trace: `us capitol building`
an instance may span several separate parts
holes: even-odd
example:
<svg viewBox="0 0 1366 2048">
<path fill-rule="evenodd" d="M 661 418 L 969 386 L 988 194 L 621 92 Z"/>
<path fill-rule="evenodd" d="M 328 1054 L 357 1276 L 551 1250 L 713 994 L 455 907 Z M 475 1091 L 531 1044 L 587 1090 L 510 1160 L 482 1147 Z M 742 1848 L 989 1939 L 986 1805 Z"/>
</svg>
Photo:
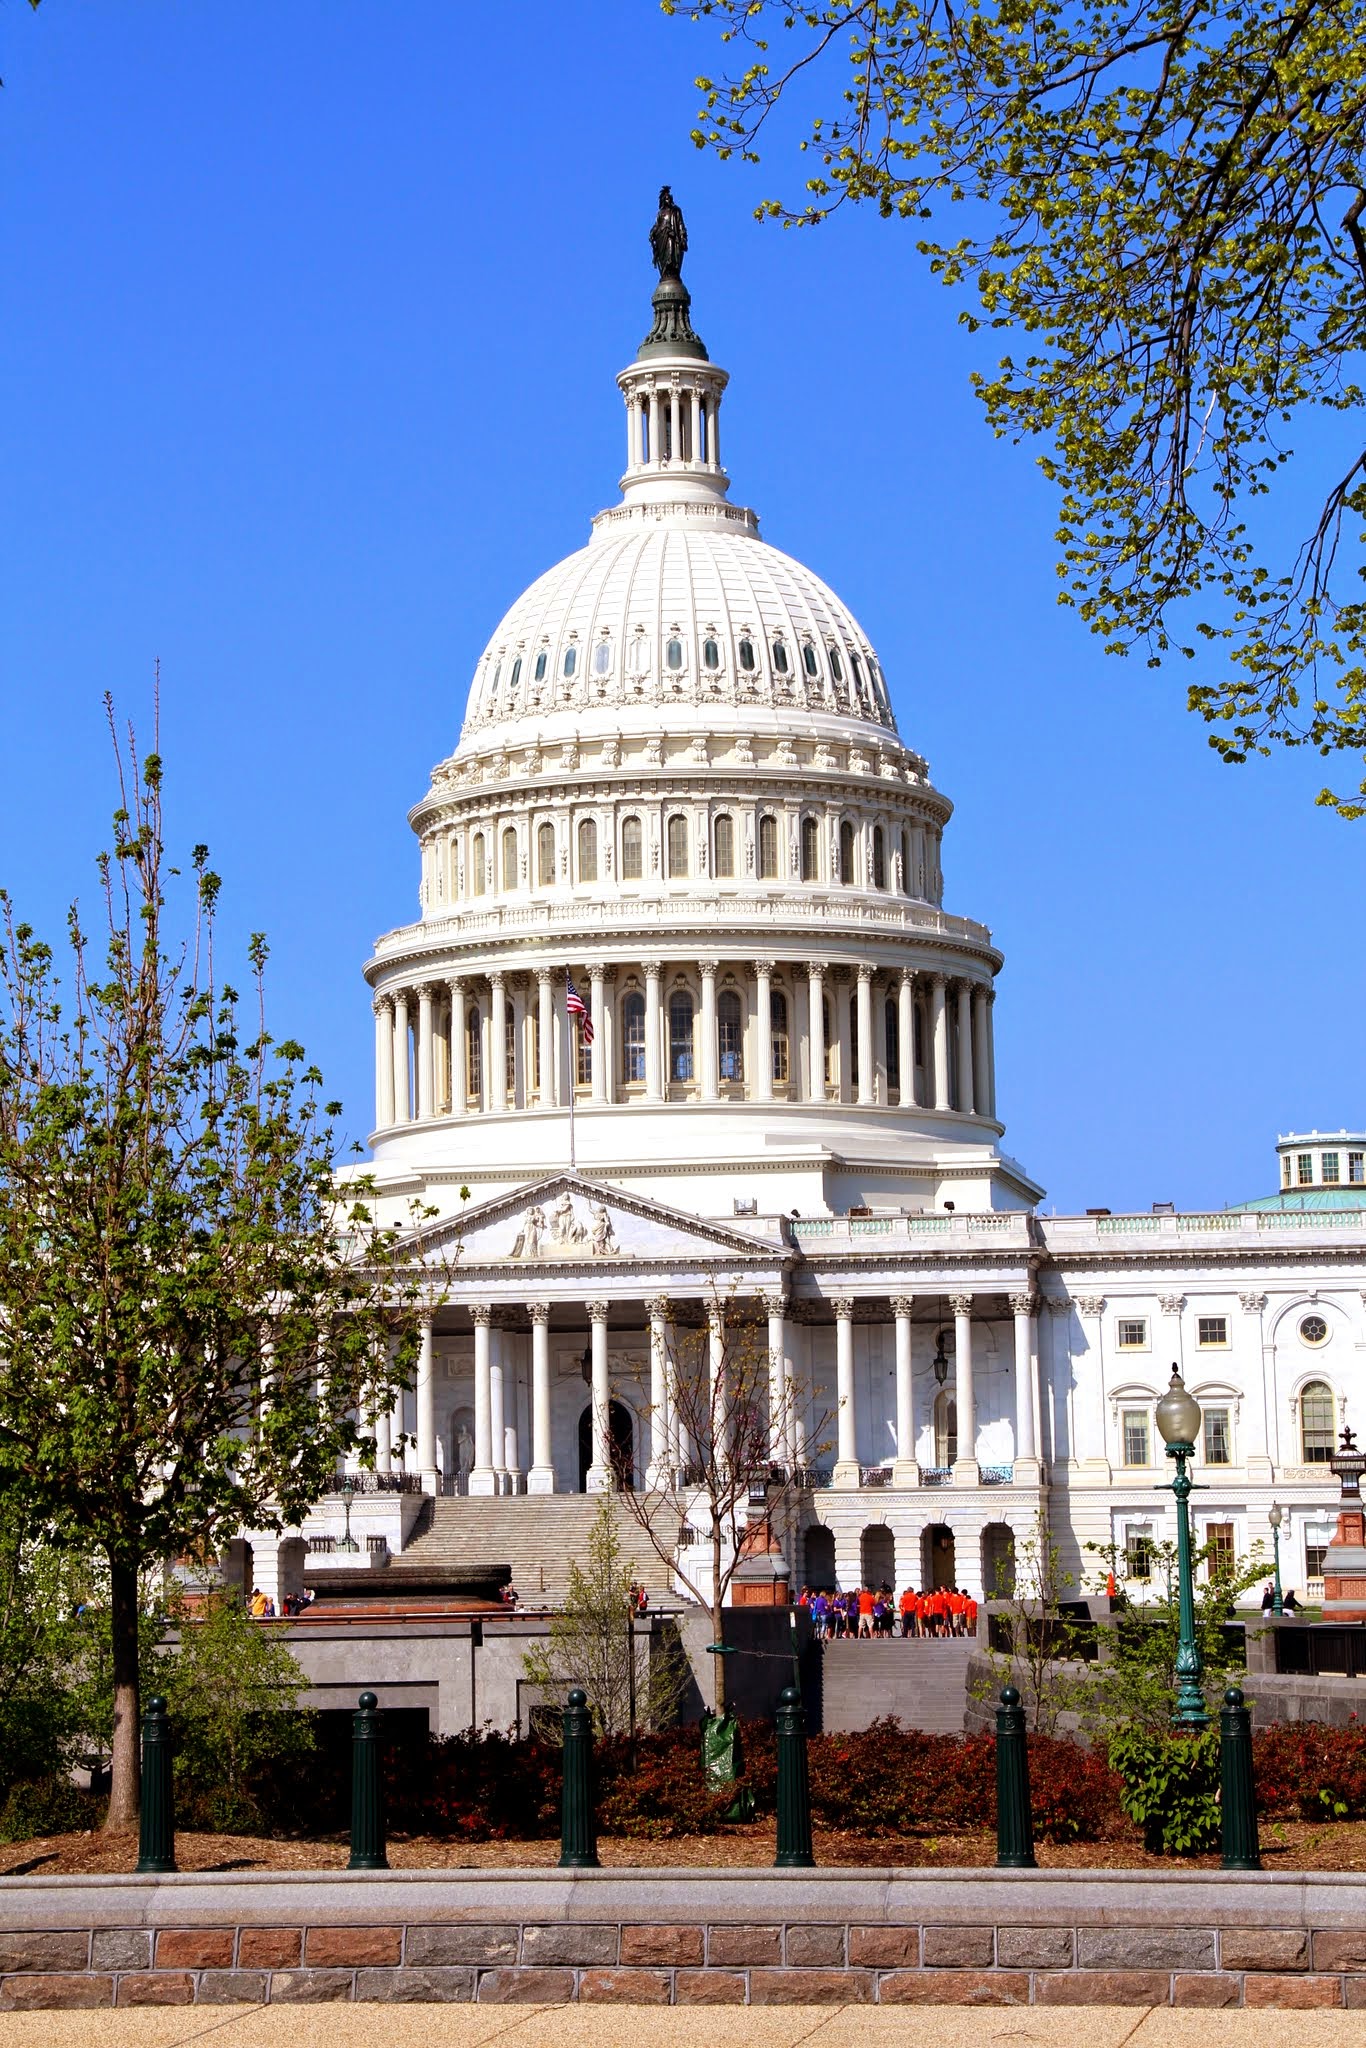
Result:
<svg viewBox="0 0 1366 2048">
<path fill-rule="evenodd" d="M 504 614 L 476 663 L 461 738 L 409 815 L 420 849 L 419 916 L 382 937 L 364 971 L 373 996 L 376 1080 L 373 1168 L 383 1215 L 402 1222 L 417 1201 L 438 1212 L 423 1241 L 450 1273 L 423 1333 L 421 1364 L 402 1416 L 377 1424 L 380 1475 L 407 1465 L 407 1492 L 377 1497 L 391 1551 L 408 1540 L 416 1482 L 452 1518 L 487 1496 L 539 1496 L 672 1482 L 687 1467 L 665 1366 L 674 1318 L 704 1327 L 718 1300 L 743 1296 L 767 1322 L 773 1464 L 802 1478 L 787 1538 L 794 1582 L 958 1583 L 980 1593 L 1043 1512 L 1074 1569 L 1095 1569 L 1082 1546 L 1114 1542 L 1132 1578 L 1147 1575 L 1151 1545 L 1175 1529 L 1153 1409 L 1176 1360 L 1205 1413 L 1194 1500 L 1199 1538 L 1239 1553 L 1268 1538 L 1267 1508 L 1281 1502 L 1285 1584 L 1314 1590 L 1338 1502 L 1326 1461 L 1344 1421 L 1366 1429 L 1366 1135 L 1283 1139 L 1277 1192 L 1233 1212 L 1043 1217 L 1040 1187 L 1006 1150 L 993 1051 L 1000 954 L 985 923 L 945 908 L 943 852 L 952 806 L 892 716 L 889 682 L 864 627 L 818 576 L 761 539 L 757 513 L 732 501 L 724 462 L 727 380 L 692 326 L 682 219 L 666 192 L 651 240 L 659 279 L 649 333 L 618 378 L 626 432 L 620 499 L 594 518 L 586 546 L 543 574 Z M 592 1026 L 581 1030 L 566 1005 L 570 981 Z"/>
</svg>

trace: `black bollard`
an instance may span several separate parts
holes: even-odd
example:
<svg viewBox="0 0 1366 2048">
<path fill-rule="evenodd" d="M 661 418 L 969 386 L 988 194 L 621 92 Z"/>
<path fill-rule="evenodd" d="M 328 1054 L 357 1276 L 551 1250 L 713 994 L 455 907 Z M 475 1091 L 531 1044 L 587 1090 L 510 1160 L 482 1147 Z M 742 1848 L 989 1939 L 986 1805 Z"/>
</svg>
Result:
<svg viewBox="0 0 1366 2048">
<path fill-rule="evenodd" d="M 1003 1689 L 996 1715 L 997 1806 L 998 1868 L 1036 1868 L 1034 1849 L 1025 1712 L 1017 1688 L 1009 1684 Z"/>
<path fill-rule="evenodd" d="M 596 1828 L 592 1722 L 585 1691 L 575 1688 L 569 1693 L 563 1713 L 562 1850 L 558 1865 L 563 1868 L 596 1868 L 599 1864 L 596 1843 Z"/>
<path fill-rule="evenodd" d="M 354 1870 L 381 1870 L 389 1868 L 385 1844 L 381 1774 L 381 1717 L 376 1694 L 368 1691 L 361 1694 L 353 1718 L 351 1852 L 347 1868 Z"/>
<path fill-rule="evenodd" d="M 176 1872 L 174 1795 L 171 1729 L 165 1698 L 156 1695 L 149 1700 L 142 1721 L 142 1743 L 139 1856 L 136 1868 L 137 1874 L 163 1874 Z"/>
<path fill-rule="evenodd" d="M 776 1715 L 777 1745 L 777 1846 L 774 1868 L 809 1868 L 814 1866 L 806 1726 L 800 1691 L 796 1685 L 788 1685 L 780 1692 Z"/>
<path fill-rule="evenodd" d="M 1221 1734 L 1220 1751 L 1222 1868 L 1234 1870 L 1256 1870 L 1261 1868 L 1251 1737 L 1250 1713 L 1241 1690 L 1233 1686 L 1226 1691 L 1221 1712 Z"/>
</svg>

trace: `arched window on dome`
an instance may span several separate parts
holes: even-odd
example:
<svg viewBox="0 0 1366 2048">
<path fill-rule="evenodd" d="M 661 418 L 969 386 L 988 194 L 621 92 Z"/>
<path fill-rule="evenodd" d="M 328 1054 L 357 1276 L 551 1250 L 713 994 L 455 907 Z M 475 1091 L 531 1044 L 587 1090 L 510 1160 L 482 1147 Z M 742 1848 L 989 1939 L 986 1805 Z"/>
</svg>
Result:
<svg viewBox="0 0 1366 2048">
<path fill-rule="evenodd" d="M 822 1032 L 824 1052 L 823 1063 L 823 1074 L 824 1085 L 827 1091 L 831 1085 L 832 1073 L 833 1048 L 831 1038 L 831 1012 L 829 999 L 822 997 Z"/>
<path fill-rule="evenodd" d="M 481 896 L 485 893 L 487 876 L 486 871 L 487 858 L 485 836 L 480 832 L 474 835 L 471 846 L 470 867 L 471 893 L 475 896 Z"/>
<path fill-rule="evenodd" d="M 734 831 L 733 820 L 729 814 L 721 814 L 715 819 L 713 829 L 713 872 L 717 878 L 733 878 L 735 872 L 734 851 Z"/>
<path fill-rule="evenodd" d="M 755 653 L 752 641 L 747 637 L 742 637 L 738 644 L 738 656 L 740 668 L 746 672 L 753 672 L 756 666 Z"/>
<path fill-rule="evenodd" d="M 900 1052 L 897 1002 L 890 998 L 885 1001 L 883 1017 L 886 1073 L 889 1091 L 900 1091 Z"/>
<path fill-rule="evenodd" d="M 901 886 L 903 893 L 911 895 L 910 848 L 909 833 L 903 829 L 900 834 Z"/>
<path fill-rule="evenodd" d="M 780 639 L 776 639 L 772 644 L 772 657 L 775 671 L 780 674 L 786 674 L 788 670 L 788 654 L 784 642 Z"/>
<path fill-rule="evenodd" d="M 692 995 L 680 989 L 671 995 L 669 1003 L 669 1073 L 671 1081 L 685 1083 L 693 1080 L 693 1025 L 694 1009 Z"/>
<path fill-rule="evenodd" d="M 684 654 L 682 641 L 677 637 L 670 637 L 666 644 L 665 653 L 666 666 L 672 672 L 679 672 L 683 666 Z"/>
<path fill-rule="evenodd" d="M 778 875 L 778 822 L 774 814 L 766 813 L 760 817 L 758 835 L 759 873 L 760 879 L 776 879 Z"/>
<path fill-rule="evenodd" d="M 838 840 L 839 850 L 839 868 L 838 881 L 846 886 L 852 886 L 855 879 L 854 831 L 852 823 L 847 819 L 840 822 Z"/>
<path fill-rule="evenodd" d="M 877 660 L 869 655 L 869 669 L 873 687 L 874 696 L 879 709 L 885 714 L 889 714 L 890 709 L 885 680 Z"/>
<path fill-rule="evenodd" d="M 466 1043 L 466 1076 L 468 1097 L 478 1102 L 482 1095 L 482 1028 L 480 1011 L 476 1004 L 470 1004 L 466 1011 L 465 1031 Z"/>
<path fill-rule="evenodd" d="M 516 889 L 518 882 L 518 842 L 516 828 L 506 827 L 502 835 L 502 887 L 505 891 Z"/>
<path fill-rule="evenodd" d="M 861 660 L 857 652 L 851 656 L 853 679 L 860 702 L 866 705 L 867 701 L 867 693 Z"/>
<path fill-rule="evenodd" d="M 722 1081 L 736 1083 L 743 1082 L 743 1013 L 739 995 L 732 990 L 725 990 L 718 996 L 716 1007 L 719 1077 Z"/>
<path fill-rule="evenodd" d="M 565 650 L 563 658 L 563 674 L 566 679 L 572 678 L 575 674 L 577 662 L 577 648 L 571 643 Z"/>
<path fill-rule="evenodd" d="M 553 824 L 547 821 L 539 826 L 537 834 L 537 877 L 539 886 L 546 887 L 553 885 L 555 878 L 555 830 Z"/>
<path fill-rule="evenodd" d="M 720 657 L 718 643 L 715 638 L 709 637 L 704 640 L 702 652 L 703 664 L 706 669 L 712 671 L 718 670 L 720 665 Z"/>
<path fill-rule="evenodd" d="M 817 817 L 808 814 L 801 820 L 800 837 L 800 854 L 801 878 L 806 881 L 819 880 L 820 862 L 820 823 Z"/>
<path fill-rule="evenodd" d="M 623 880 L 637 880 L 643 877 L 643 837 L 641 820 L 637 817 L 628 817 L 623 821 L 621 829 L 621 855 L 620 872 Z"/>
<path fill-rule="evenodd" d="M 1313 1381 L 1304 1387 L 1300 1396 L 1300 1429 L 1302 1462 L 1306 1465 L 1327 1463 L 1336 1450 L 1336 1405 L 1331 1387 L 1325 1381 Z"/>
<path fill-rule="evenodd" d="M 594 672 L 599 676 L 605 676 L 609 671 L 611 664 L 611 646 L 607 640 L 600 640 L 595 647 L 593 661 Z"/>
<path fill-rule="evenodd" d="M 513 663 L 509 684 L 509 694 L 514 696 L 519 686 L 523 663 L 519 655 Z"/>
<path fill-rule="evenodd" d="M 817 655 L 814 646 L 808 641 L 803 644 L 802 654 L 805 671 L 809 677 L 815 678 L 819 672 Z"/>
<path fill-rule="evenodd" d="M 496 694 L 500 684 L 502 672 L 502 665 L 500 661 L 495 667 L 492 683 L 492 693 Z"/>
<path fill-rule="evenodd" d="M 577 832 L 578 880 L 582 882 L 595 882 L 598 877 L 598 850 L 596 822 L 589 817 L 580 821 Z"/>
<path fill-rule="evenodd" d="M 790 1076 L 790 1051 L 787 998 L 781 991 L 772 991 L 770 998 L 770 1029 L 772 1053 L 772 1078 L 775 1084 L 786 1084 Z"/>
<path fill-rule="evenodd" d="M 534 667 L 534 680 L 538 682 L 544 680 L 547 664 L 547 655 L 546 650 L 542 649 L 537 654 Z"/>
<path fill-rule="evenodd" d="M 643 1083 L 645 1075 L 646 1039 L 646 1008 L 644 995 L 637 991 L 630 991 L 623 999 L 621 1014 L 622 1020 L 622 1082 L 627 1085 Z"/>
<path fill-rule="evenodd" d="M 877 889 L 886 889 L 886 869 L 885 836 L 883 827 L 879 824 L 874 826 L 872 852 L 873 883 Z"/>
<path fill-rule="evenodd" d="M 688 826 L 686 818 L 679 813 L 668 818 L 667 829 L 667 853 L 668 873 L 669 879 L 686 879 L 689 873 L 689 859 Z"/>
<path fill-rule="evenodd" d="M 836 682 L 843 682 L 843 671 L 841 659 L 838 648 L 832 643 L 827 650 L 832 676 Z"/>
</svg>

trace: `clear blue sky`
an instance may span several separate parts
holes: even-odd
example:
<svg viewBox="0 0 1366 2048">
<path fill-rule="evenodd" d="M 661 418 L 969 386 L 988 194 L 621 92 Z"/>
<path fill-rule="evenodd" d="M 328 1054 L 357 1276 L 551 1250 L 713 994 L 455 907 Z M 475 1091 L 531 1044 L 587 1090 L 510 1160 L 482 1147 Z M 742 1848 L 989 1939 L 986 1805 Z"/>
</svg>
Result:
<svg viewBox="0 0 1366 2048">
<path fill-rule="evenodd" d="M 1321 766 L 1304 758 L 1230 771 L 1219 764 L 1180 702 L 1187 677 L 1109 660 L 1055 600 L 1051 494 L 1028 453 L 992 441 L 969 389 L 970 347 L 901 228 L 856 216 L 800 237 L 751 220 L 764 177 L 715 165 L 690 148 L 694 74 L 717 60 L 711 36 L 638 0 L 486 8 L 413 0 L 395 8 L 344 0 L 141 0 L 137 6 L 0 6 L 4 544 L 0 574 L 0 879 L 55 937 L 69 896 L 90 890 L 112 792 L 100 693 L 145 723 L 159 656 L 174 838 L 208 841 L 226 881 L 226 938 L 269 931 L 274 1028 L 302 1036 L 364 1131 L 371 1103 L 372 1020 L 359 969 L 375 934 L 415 913 L 418 857 L 404 815 L 457 737 L 473 662 L 505 606 L 541 569 L 581 543 L 621 468 L 621 404 L 612 378 L 644 331 L 651 280 L 646 239 L 659 183 L 670 180 L 688 215 L 695 316 L 714 356 L 731 370 L 727 449 L 735 497 L 759 509 L 767 538 L 814 566 L 851 603 L 882 655 L 901 729 L 958 807 L 945 849 L 948 906 L 990 923 L 1008 958 L 998 997 L 999 1093 L 1009 1147 L 1048 1188 L 1050 1206 L 1216 1205 L 1271 1188 L 1277 1130 L 1361 1123 L 1365 833 L 1312 808 Z"/>
</svg>

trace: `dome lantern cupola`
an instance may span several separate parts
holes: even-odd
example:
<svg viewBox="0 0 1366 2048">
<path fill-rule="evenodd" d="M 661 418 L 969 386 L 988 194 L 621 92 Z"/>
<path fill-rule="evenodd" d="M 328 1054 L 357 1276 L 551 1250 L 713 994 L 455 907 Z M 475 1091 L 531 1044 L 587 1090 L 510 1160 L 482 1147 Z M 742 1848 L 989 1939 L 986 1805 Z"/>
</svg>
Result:
<svg viewBox="0 0 1366 2048">
<path fill-rule="evenodd" d="M 627 469 L 621 483 L 627 504 L 724 500 L 729 484 L 720 460 L 719 409 L 728 374 L 713 364 L 690 319 L 691 298 L 680 274 L 688 239 L 683 217 L 667 185 L 661 189 L 658 214 L 650 235 L 652 257 L 661 277 L 652 298 L 654 321 L 632 364 L 617 377 L 627 406 Z"/>
</svg>

